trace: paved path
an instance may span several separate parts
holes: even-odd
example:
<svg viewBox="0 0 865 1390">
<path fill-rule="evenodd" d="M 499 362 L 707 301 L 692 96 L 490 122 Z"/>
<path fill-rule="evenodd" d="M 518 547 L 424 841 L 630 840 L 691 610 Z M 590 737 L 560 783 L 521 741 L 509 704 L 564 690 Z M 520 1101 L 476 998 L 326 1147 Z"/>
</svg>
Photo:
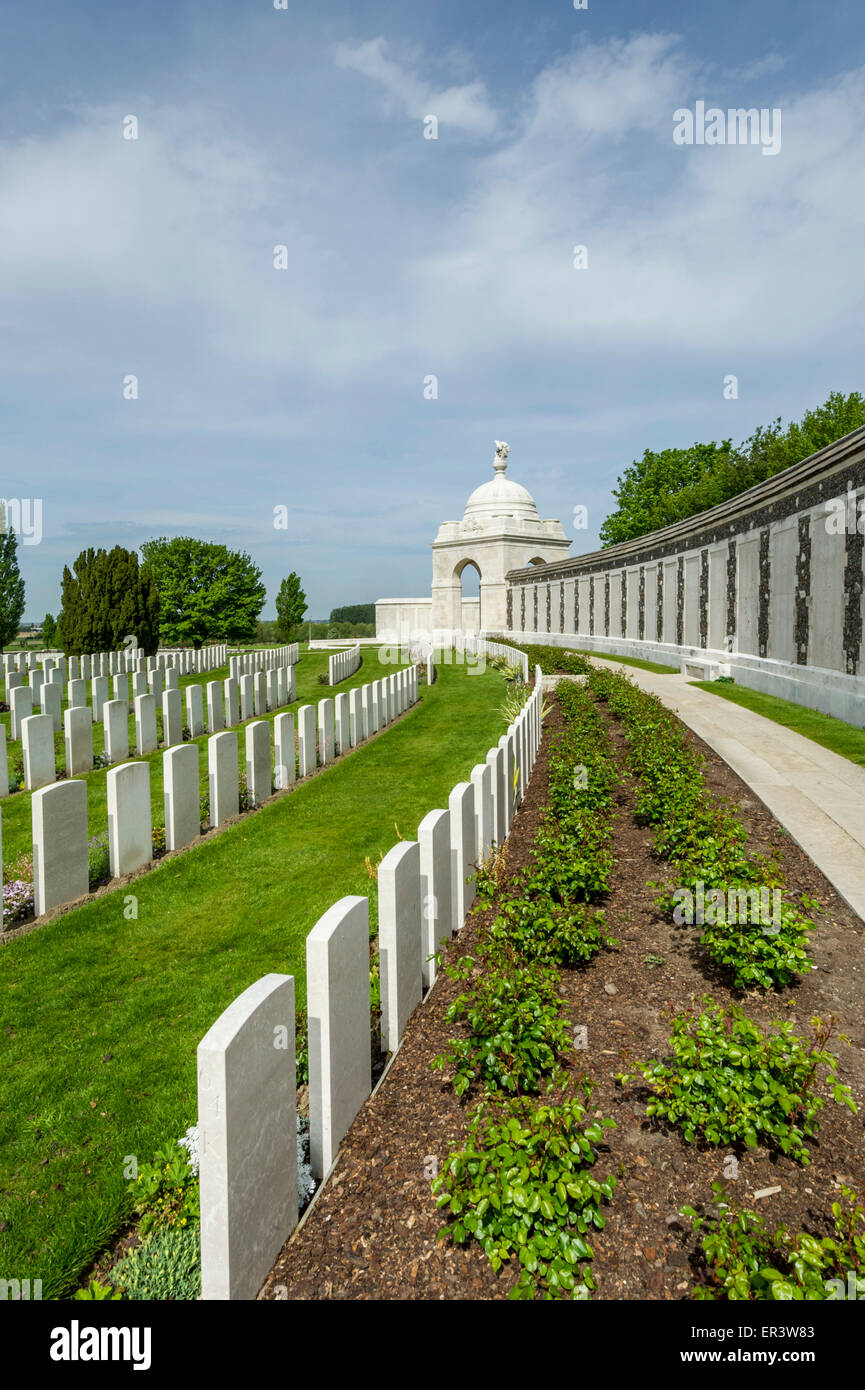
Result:
<svg viewBox="0 0 865 1390">
<path fill-rule="evenodd" d="M 680 675 L 660 675 L 611 661 L 595 661 L 599 669 L 615 668 L 658 697 L 730 765 L 770 810 L 858 915 L 865 920 L 865 769 L 761 715 L 691 685 Z"/>
</svg>

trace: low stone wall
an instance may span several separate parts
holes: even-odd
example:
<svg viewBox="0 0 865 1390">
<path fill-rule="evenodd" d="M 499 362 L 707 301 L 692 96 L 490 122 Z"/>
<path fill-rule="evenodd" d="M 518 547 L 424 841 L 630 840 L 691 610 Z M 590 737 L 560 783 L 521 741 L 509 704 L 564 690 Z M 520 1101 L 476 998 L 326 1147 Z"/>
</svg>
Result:
<svg viewBox="0 0 865 1390">
<path fill-rule="evenodd" d="M 802 462 L 713 509 L 647 536 L 573 559 L 512 571 L 508 575 L 506 638 L 638 657 L 678 666 L 684 659 L 702 656 L 728 665 L 738 683 L 806 705 L 865 727 L 865 688 L 863 640 L 865 625 L 865 429 L 860 429 Z"/>
<path fill-rule="evenodd" d="M 299 1216 L 293 1167 L 296 1145 L 294 983 L 292 976 L 267 975 L 243 993 L 216 1022 L 199 1046 L 199 1144 L 201 1183 L 202 1293 L 203 1299 L 254 1299 Z M 378 916 L 383 1050 L 396 1052 L 409 1018 L 435 977 L 434 956 L 462 922 L 475 897 L 474 869 L 507 838 L 514 813 L 525 792 L 541 739 L 541 682 L 538 668 L 535 689 L 515 721 L 467 781 L 455 785 L 446 807 L 430 811 L 420 824 L 417 840 L 395 844 L 378 867 Z M 328 909 L 308 935 L 306 956 L 311 1162 L 315 1179 L 325 1181 L 347 1131 L 371 1090 L 369 945 L 368 899 L 345 896 Z"/>
</svg>

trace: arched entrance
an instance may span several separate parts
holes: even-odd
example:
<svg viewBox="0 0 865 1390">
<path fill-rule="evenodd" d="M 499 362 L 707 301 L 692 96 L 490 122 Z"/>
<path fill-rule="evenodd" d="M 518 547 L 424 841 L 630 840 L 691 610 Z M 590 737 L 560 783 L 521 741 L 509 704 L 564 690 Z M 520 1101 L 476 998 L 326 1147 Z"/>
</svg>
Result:
<svg viewBox="0 0 865 1390">
<path fill-rule="evenodd" d="M 458 562 L 453 571 L 454 581 L 459 586 L 460 594 L 459 610 L 460 616 L 460 629 L 466 634 L 475 634 L 481 630 L 482 625 L 481 602 L 481 570 L 473 559 L 466 558 Z"/>
</svg>

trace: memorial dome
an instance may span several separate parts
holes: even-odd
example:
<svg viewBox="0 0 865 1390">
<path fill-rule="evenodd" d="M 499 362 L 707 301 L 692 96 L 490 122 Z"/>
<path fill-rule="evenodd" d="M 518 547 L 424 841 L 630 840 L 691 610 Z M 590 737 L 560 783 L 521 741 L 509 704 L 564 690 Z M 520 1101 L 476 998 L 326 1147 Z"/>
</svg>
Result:
<svg viewBox="0 0 865 1390">
<path fill-rule="evenodd" d="M 526 488 L 504 477 L 507 466 L 507 445 L 498 445 L 494 465 L 494 478 L 478 487 L 471 495 L 466 504 L 463 521 L 479 523 L 495 518 L 510 517 L 525 521 L 539 522 L 540 518 L 533 498 Z"/>
</svg>

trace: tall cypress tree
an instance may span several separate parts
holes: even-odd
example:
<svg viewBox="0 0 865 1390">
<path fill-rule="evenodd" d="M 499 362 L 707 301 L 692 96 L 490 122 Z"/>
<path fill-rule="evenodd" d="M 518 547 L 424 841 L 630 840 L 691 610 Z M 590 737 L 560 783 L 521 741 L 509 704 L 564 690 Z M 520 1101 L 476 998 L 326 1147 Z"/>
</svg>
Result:
<svg viewBox="0 0 865 1390">
<path fill-rule="evenodd" d="M 0 650 L 16 636 L 25 607 L 25 590 L 24 581 L 19 572 L 17 556 L 17 536 L 11 528 L 5 531 L 0 531 Z"/>
<path fill-rule="evenodd" d="M 87 549 L 79 554 L 71 571 L 64 566 L 61 597 L 62 607 L 57 623 L 57 643 L 68 655 L 113 650 L 123 647 L 126 635 L 133 635 L 146 655 L 152 655 L 158 647 L 159 602 L 152 575 L 147 567 L 140 569 L 137 554 L 116 545 L 111 551 Z"/>
</svg>

